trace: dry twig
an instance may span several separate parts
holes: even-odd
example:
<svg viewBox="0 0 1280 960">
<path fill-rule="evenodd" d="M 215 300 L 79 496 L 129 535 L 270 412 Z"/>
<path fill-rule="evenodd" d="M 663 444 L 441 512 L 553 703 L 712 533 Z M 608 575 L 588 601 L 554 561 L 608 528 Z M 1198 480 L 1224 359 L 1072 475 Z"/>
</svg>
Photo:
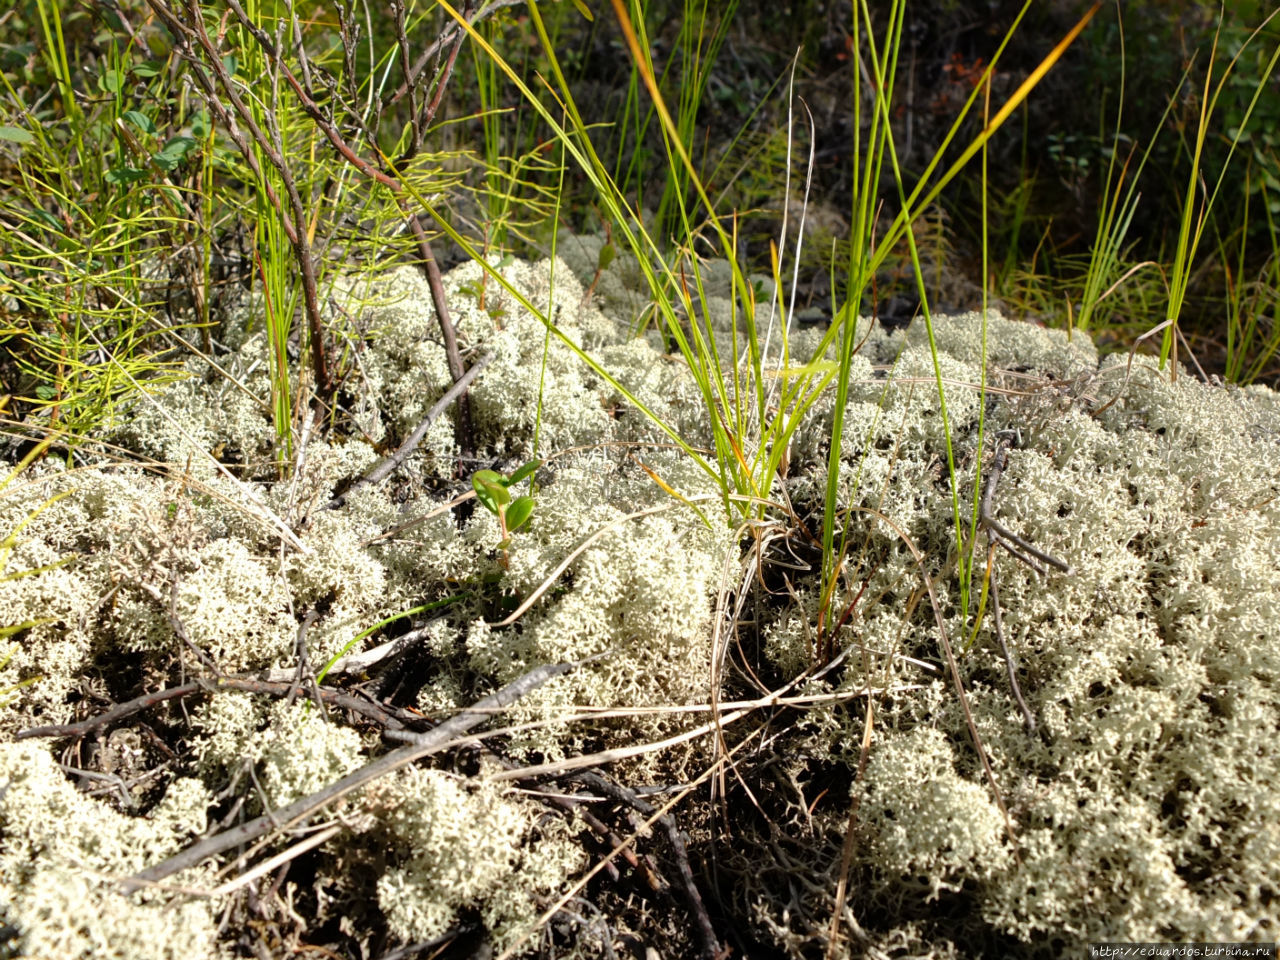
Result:
<svg viewBox="0 0 1280 960">
<path fill-rule="evenodd" d="M 1074 573 L 1072 566 L 1040 549 L 994 520 L 992 503 L 997 485 L 1007 465 L 1009 451 L 1019 443 L 1019 433 L 1015 430 L 1005 430 L 997 433 L 996 451 L 980 503 L 980 514 L 989 542 L 987 566 L 993 610 L 994 632 L 1003 657 L 1012 691 L 1024 718 L 1024 724 L 1028 733 L 1034 733 L 1037 725 L 1033 714 L 1023 698 L 1016 675 L 1017 666 L 1004 635 L 1002 613 L 999 596 L 994 549 L 998 545 L 1042 576 L 1048 575 L 1044 565 L 1051 566 L 1069 575 Z"/>
<path fill-rule="evenodd" d="M 363 477 L 359 479 L 344 493 L 335 497 L 325 505 L 329 509 L 335 509 L 342 506 L 350 495 L 361 488 L 379 483 L 400 466 L 420 444 L 432 424 L 452 402 L 465 392 L 478 375 L 494 358 L 494 354 L 488 353 L 455 381 L 452 387 L 433 405 L 420 423 L 395 452 L 380 462 Z"/>
<path fill-rule="evenodd" d="M 323 789 L 255 819 L 198 842 L 185 850 L 126 879 L 121 886 L 124 893 L 136 891 L 224 852 L 262 837 L 277 829 L 287 829 L 302 822 L 331 803 L 393 771 L 446 748 L 455 740 L 488 718 L 491 711 L 507 707 L 555 677 L 566 673 L 576 667 L 578 663 L 560 663 L 537 667 L 449 720 L 414 738 L 413 742 L 374 760 Z"/>
<path fill-rule="evenodd" d="M 658 811 L 656 807 L 639 797 L 632 789 L 616 784 L 595 772 L 584 772 L 574 775 L 573 779 L 598 792 L 603 793 L 627 804 L 644 816 L 653 817 L 657 811 L 657 822 L 663 827 L 673 851 L 681 888 L 693 917 L 703 956 L 712 960 L 720 955 L 720 946 L 689 863 L 687 850 L 675 820 L 669 813 Z"/>
<path fill-rule="evenodd" d="M 206 691 L 229 690 L 276 696 L 286 696 L 295 685 L 291 680 L 274 681 L 224 675 L 215 679 L 198 680 L 140 696 L 110 709 L 99 715 L 75 723 L 28 728 L 14 735 L 15 740 L 35 738 L 77 738 L 169 700 L 182 698 Z M 378 723 L 390 731 L 403 730 L 406 723 L 422 719 L 413 714 L 391 710 L 371 701 L 325 688 L 319 688 L 318 693 L 314 690 L 305 691 L 306 695 L 315 698 L 325 705 L 358 713 Z"/>
</svg>

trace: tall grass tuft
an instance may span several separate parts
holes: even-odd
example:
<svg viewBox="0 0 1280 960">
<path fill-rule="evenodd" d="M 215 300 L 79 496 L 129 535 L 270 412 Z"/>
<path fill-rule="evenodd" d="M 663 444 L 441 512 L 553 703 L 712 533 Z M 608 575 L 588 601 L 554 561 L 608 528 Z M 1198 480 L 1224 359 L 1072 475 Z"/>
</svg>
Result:
<svg viewBox="0 0 1280 960">
<path fill-rule="evenodd" d="M 1280 12 L 1279 8 L 1272 12 L 1249 36 L 1226 65 L 1214 86 L 1214 64 L 1217 58 L 1222 27 L 1221 15 L 1210 50 L 1210 59 L 1199 101 L 1199 109 L 1193 141 L 1189 148 L 1191 158 L 1187 185 L 1183 193 L 1182 212 L 1173 264 L 1169 272 L 1168 301 L 1160 357 L 1161 368 L 1172 358 L 1176 365 L 1178 324 L 1194 270 L 1196 253 L 1228 168 L 1255 108 L 1280 58 L 1280 42 L 1261 72 L 1256 87 L 1240 122 L 1228 134 L 1229 148 L 1211 192 L 1204 178 L 1202 159 L 1215 108 L 1242 54 Z"/>
<path fill-rule="evenodd" d="M 1247 242 L 1250 235 L 1250 211 L 1255 204 L 1251 188 L 1253 171 L 1246 172 L 1246 190 L 1241 202 L 1242 212 L 1234 258 L 1226 240 L 1218 240 L 1218 255 L 1225 277 L 1225 298 L 1227 312 L 1225 378 L 1231 382 L 1248 384 L 1262 377 L 1280 350 L 1280 226 L 1276 221 L 1264 175 L 1256 205 L 1260 206 L 1265 220 L 1268 248 L 1267 255 L 1255 278 L 1250 280 L 1246 274 L 1249 269 Z"/>
<path fill-rule="evenodd" d="M 557 329 L 552 319 L 532 304 L 523 304 L 673 439 L 713 478 L 720 491 L 726 520 L 732 524 L 760 514 L 773 489 L 793 433 L 819 396 L 835 382 L 836 391 L 823 518 L 824 580 L 832 585 L 841 546 L 837 541 L 840 441 L 859 307 L 871 279 L 903 238 L 912 246 L 917 278 L 922 276 L 911 227 L 1021 103 L 1101 6 L 1096 3 L 944 171 L 941 163 L 978 96 L 977 87 L 918 181 L 908 186 L 897 163 L 889 124 L 905 3 L 893 3 L 884 32 L 877 40 L 868 4 L 855 5 L 854 46 L 874 83 L 865 94 L 873 108 L 863 124 L 861 70 L 855 70 L 853 150 L 857 165 L 849 259 L 845 266 L 843 304 L 816 353 L 797 366 L 790 357 L 790 300 L 782 289 L 768 307 L 758 302 L 738 251 L 737 218 L 716 209 L 692 156 L 689 130 L 691 98 L 682 98 L 676 112 L 669 109 L 637 8 L 615 0 L 611 2 L 637 74 L 662 132 L 668 170 L 663 200 L 674 228 L 669 242 L 650 223 L 593 144 L 590 124 L 575 101 L 536 3 L 528 8 L 551 73 L 537 92 L 479 31 L 468 28 L 473 41 L 509 79 L 592 186 L 594 201 L 612 227 L 613 242 L 633 255 L 644 273 L 662 334 L 684 358 L 703 400 L 714 438 L 712 458 L 704 458 L 670 427 L 639 403 L 611 375 Z M 708 316 L 699 251 L 709 246 L 731 265 L 733 314 L 728 344 Z M 887 228 L 877 230 L 880 178 L 890 167 L 899 193 L 899 209 Z M 957 547 L 966 540 L 960 517 L 958 478 L 952 469 Z M 469 244 L 430 206 L 442 228 L 471 251 Z M 778 352 L 771 355 L 768 335 L 775 322 L 780 333 Z M 696 90 L 705 74 L 696 69 L 684 77 Z M 832 365 L 821 360 L 834 344 L 840 361 Z M 944 420 L 946 398 L 940 372 L 936 373 Z M 443 6 L 463 26 L 466 18 L 446 2 Z M 772 269 L 780 285 L 784 272 L 776 261 Z M 481 260 L 482 266 L 501 284 L 501 276 Z M 933 344 L 931 319 L 926 309 L 925 320 Z M 776 245 L 784 256 L 786 237 Z"/>
</svg>

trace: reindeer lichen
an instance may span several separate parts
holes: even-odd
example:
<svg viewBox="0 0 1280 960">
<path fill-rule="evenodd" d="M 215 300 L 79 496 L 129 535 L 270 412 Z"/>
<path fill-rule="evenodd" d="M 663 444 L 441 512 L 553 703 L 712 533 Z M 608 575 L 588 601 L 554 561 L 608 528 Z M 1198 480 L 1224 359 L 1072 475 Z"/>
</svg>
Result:
<svg viewBox="0 0 1280 960">
<path fill-rule="evenodd" d="M 190 779 L 176 780 L 148 819 L 117 814 L 105 802 L 84 796 L 65 776 L 42 745 L 22 742 L 0 744 L 0 915 L 0 919 L 17 929 L 16 944 L 20 956 L 66 960 L 183 960 L 222 957 L 213 904 L 205 899 L 178 899 L 152 891 L 125 898 L 116 890 L 117 879 L 175 851 L 203 829 L 212 794 L 201 784 Z"/>
<path fill-rule="evenodd" d="M 555 828 L 534 840 L 533 818 L 527 804 L 484 782 L 467 785 L 439 771 L 410 769 L 382 787 L 372 803 L 379 815 L 375 833 L 388 848 L 399 853 L 377 883 L 378 902 L 393 933 L 406 941 L 427 940 L 445 933 L 464 907 L 482 906 L 486 924 L 498 945 L 519 934 L 538 917 L 536 895 L 554 890 L 583 863 L 581 850 Z"/>
<path fill-rule="evenodd" d="M 1109 358 L 1094 370 L 1089 342 L 992 318 L 991 375 L 1003 364 L 1077 379 L 1067 388 L 1059 380 L 1022 380 L 1021 397 L 988 406 L 985 431 L 1022 430 L 993 502 L 1000 522 L 1074 565 L 1074 574 L 1042 577 L 998 550 L 996 554 L 1005 636 L 1016 652 L 1023 692 L 1047 739 L 1028 736 L 1021 724 L 986 620 L 960 664 L 974 716 L 1013 820 L 1020 864 L 975 760 L 963 715 L 947 682 L 936 678 L 914 693 L 898 693 L 877 716 L 875 744 L 860 795 L 861 844 L 854 859 L 883 880 L 866 894 L 887 903 L 918 888 L 914 877 L 926 877 L 933 896 L 963 884 L 990 929 L 1025 941 L 1270 939 L 1280 927 L 1274 909 L 1280 890 L 1272 865 L 1280 855 L 1279 807 L 1265 784 L 1280 775 L 1280 756 L 1271 733 L 1280 714 L 1280 659 L 1271 640 L 1280 631 L 1280 445 L 1263 429 L 1274 395 L 1204 385 L 1182 371 L 1176 383 L 1145 359 Z M 874 508 L 894 519 L 937 565 L 955 546 L 932 368 L 917 329 L 889 378 L 926 381 L 891 384 L 881 420 L 850 403 L 856 434 L 848 438 L 841 473 L 842 502 Z M 920 682 L 921 672 L 887 657 L 892 651 L 939 662 L 937 629 L 927 608 L 905 623 L 899 602 L 920 577 L 893 529 L 854 518 L 853 532 L 873 606 L 855 612 L 852 641 L 871 653 L 878 677 Z M 975 384 L 979 317 L 970 314 L 936 321 L 965 515 L 978 459 L 974 421 Z M 804 633 L 789 612 L 766 630 L 778 666 L 802 663 Z M 826 475 L 817 450 L 810 448 L 810 474 L 792 489 L 819 495 Z M 863 725 L 853 721 L 830 743 L 831 757 L 846 758 Z M 869 360 L 891 364 L 899 335 L 869 340 Z M 869 406 L 882 385 L 855 384 L 850 394 Z M 954 644 L 972 624 L 950 612 L 946 620 Z M 936 585 L 945 610 L 958 599 L 949 577 Z"/>
</svg>

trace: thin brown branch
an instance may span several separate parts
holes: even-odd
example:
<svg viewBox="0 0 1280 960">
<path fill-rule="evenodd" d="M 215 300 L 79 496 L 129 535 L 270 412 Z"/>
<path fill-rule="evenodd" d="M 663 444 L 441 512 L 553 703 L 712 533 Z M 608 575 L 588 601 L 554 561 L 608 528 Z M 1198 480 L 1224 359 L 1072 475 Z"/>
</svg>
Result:
<svg viewBox="0 0 1280 960">
<path fill-rule="evenodd" d="M 1009 682 L 1016 701 L 1023 715 L 1025 728 L 1028 734 L 1034 734 L 1037 728 L 1035 717 L 1023 697 L 1017 677 L 1017 664 L 1004 636 L 1001 606 L 999 597 L 997 572 L 993 564 L 990 574 L 990 593 L 992 601 L 994 632 L 1005 662 Z M 989 563 L 994 564 L 994 555 L 990 554 Z"/>
<path fill-rule="evenodd" d="M 461 36 L 466 36 L 465 32 L 459 25 L 451 24 L 436 40 L 425 48 L 406 75 L 406 81 L 395 92 L 388 101 L 388 106 L 392 106 L 409 94 L 409 86 L 416 83 L 430 61 L 448 44 L 458 42 Z M 525 5 L 526 0 L 495 0 L 479 8 L 472 16 L 465 18 L 473 26 L 506 8 Z"/>
<path fill-rule="evenodd" d="M 22 730 L 14 735 L 14 739 L 81 737 L 97 729 L 169 700 L 188 696 L 202 690 L 201 682 L 194 681 L 146 694 L 116 706 L 101 714 L 75 723 L 60 725 L 49 725 Z"/>
<path fill-rule="evenodd" d="M 837 884 L 833 914 L 827 941 L 826 960 L 836 960 L 840 943 L 841 919 L 845 917 L 847 904 L 848 882 L 857 840 L 857 823 L 862 793 L 855 791 L 851 800 L 842 846 L 839 878 Z M 867 711 L 854 783 L 863 783 L 870 753 L 875 723 L 874 698 L 867 696 Z M 848 919 L 855 935 L 865 940 L 865 933 L 851 915 Z"/>
<path fill-rule="evenodd" d="M 434 119 L 453 71 L 457 56 L 467 35 L 463 31 L 458 30 L 456 40 L 442 69 L 441 74 L 435 86 L 435 92 L 422 117 L 415 119 L 421 129 L 425 131 Z M 467 11 L 464 6 L 463 13 L 465 17 Z M 415 145 L 414 154 L 418 151 Z"/>
<path fill-rule="evenodd" d="M 315 608 L 308 610 L 298 628 L 295 639 L 295 647 L 296 665 L 289 690 L 286 696 L 286 705 L 292 705 L 301 691 L 304 682 L 309 682 L 312 687 L 316 687 L 314 675 L 310 673 L 306 648 L 306 638 L 311 626 L 317 619 L 319 615 Z"/>
<path fill-rule="evenodd" d="M 356 154 L 341 136 L 284 62 L 277 47 L 268 35 L 250 19 L 238 0 L 227 0 L 228 6 L 240 22 L 252 35 L 297 96 L 299 104 L 337 151 L 349 162 L 366 175 L 395 192 L 400 192 L 403 188 L 399 180 L 384 173 Z"/>
<path fill-rule="evenodd" d="M 381 461 L 363 477 L 359 479 L 343 494 L 334 498 L 326 504 L 326 508 L 335 509 L 342 506 L 351 494 L 364 487 L 377 484 L 397 469 L 420 444 L 432 424 L 448 407 L 453 401 L 461 396 L 462 402 L 466 400 L 465 392 L 477 376 L 493 359 L 495 355 L 489 352 L 465 372 L 428 412 L 424 418 L 410 435 L 395 452 Z"/>
<path fill-rule="evenodd" d="M 921 586 L 929 598 L 938 632 L 938 637 L 970 737 L 994 796 L 997 807 L 1003 816 L 1014 859 L 1020 866 L 1021 857 L 1013 822 L 999 787 L 969 702 L 957 660 L 949 637 L 941 603 L 924 556 L 905 530 L 891 518 L 877 510 L 865 507 L 851 506 L 849 511 L 867 514 L 877 518 L 891 527 L 912 555 L 921 576 Z"/>
<path fill-rule="evenodd" d="M 262 184 L 272 207 L 283 214 L 280 200 L 267 180 L 255 153 L 242 132 L 236 118 L 237 111 L 233 113 L 219 98 L 216 83 L 205 70 L 194 49 L 192 43 L 197 37 L 196 31 L 186 23 L 170 5 L 159 0 L 147 0 L 152 9 L 177 41 L 177 52 L 189 65 L 192 73 L 204 93 L 206 104 L 216 116 L 219 124 L 225 129 L 258 182 Z M 211 57 L 217 64 L 222 63 L 214 50 Z M 292 230 L 292 226 L 284 221 L 286 231 Z"/>
<path fill-rule="evenodd" d="M 295 228 L 287 233 L 301 266 L 304 295 L 312 337 L 312 350 L 320 395 L 326 399 L 333 391 L 324 350 L 323 325 L 319 320 L 313 259 L 308 243 L 306 214 L 280 150 L 273 149 L 232 87 L 221 61 L 217 59 L 199 18 L 195 0 L 188 0 L 189 15 L 195 25 L 193 31 L 228 97 L 278 172 L 287 192 Z M 398 194 L 404 190 L 401 180 L 363 159 L 351 147 L 285 63 L 276 42 L 249 18 L 238 0 L 227 0 L 229 8 L 270 59 L 274 70 L 293 90 L 301 107 L 343 158 L 367 176 Z M 417 240 L 445 345 L 451 373 L 456 383 L 464 372 L 438 265 L 425 233 L 414 215 L 407 217 Z M 421 116 L 415 107 L 410 148 L 402 162 L 415 156 L 420 148 L 422 135 L 439 106 L 464 36 L 460 31 L 438 81 L 435 95 Z M 463 457 L 474 455 L 469 404 L 464 396 L 456 423 L 455 437 Z M 403 10 L 396 6 L 402 54 L 408 52 L 403 30 Z M 161 0 L 148 0 L 155 8 Z M 405 83 L 413 87 L 409 73 Z M 418 94 L 413 90 L 413 103 Z"/>
<path fill-rule="evenodd" d="M 196 655 L 197 659 L 215 676 L 219 676 L 222 672 L 218 665 L 211 655 L 192 641 L 178 612 L 178 607 L 177 603 L 181 577 L 175 573 L 170 580 L 170 592 L 167 615 L 170 624 L 175 634 L 182 643 Z"/>
<path fill-rule="evenodd" d="M 187 0 L 184 19 L 164 0 L 148 0 L 151 7 L 176 37 L 185 39 L 178 51 L 188 60 L 212 110 L 217 114 L 272 204 L 280 213 L 282 225 L 300 271 L 303 293 L 303 303 L 310 334 L 312 362 L 318 394 L 326 400 L 333 394 L 333 383 L 327 359 L 323 319 L 320 315 L 314 257 L 310 245 L 307 214 L 292 172 L 274 138 L 262 130 L 249 107 L 240 96 L 215 44 L 205 30 L 202 10 L 197 0 Z M 286 194 L 287 210 L 275 194 L 250 144 L 232 121 L 232 114 L 218 97 L 218 87 L 230 102 L 236 118 L 247 127 L 254 141 L 279 177 Z M 239 9 L 238 14 L 246 26 L 268 53 L 274 69 L 287 80 L 301 99 L 306 96 L 278 53 L 276 46 L 264 32 L 252 25 Z M 190 43 L 193 39 L 203 54 L 203 63 L 199 63 Z M 205 72 L 206 66 L 217 80 L 217 87 Z M 307 97 L 317 117 L 319 109 Z M 233 8 L 240 7 L 232 0 Z"/>
<path fill-rule="evenodd" d="M 674 818 L 670 813 L 659 812 L 656 821 L 661 825 L 671 845 L 681 888 L 693 919 L 703 957 L 713 960 L 721 955 L 721 948 L 689 863 L 687 849 Z M 658 809 L 638 796 L 634 790 L 615 783 L 594 772 L 581 772 L 571 778 L 598 792 L 603 793 L 628 805 L 645 817 L 653 816 Z"/>
<path fill-rule="evenodd" d="M 410 103 L 411 138 L 408 150 L 410 154 L 416 155 L 421 149 L 423 130 L 419 114 L 419 86 L 410 75 L 410 52 L 406 26 L 406 13 L 405 4 L 399 0 L 390 0 L 390 9 L 393 17 L 396 43 L 399 50 L 399 58 L 404 77 L 403 89 L 407 90 Z"/>
<path fill-rule="evenodd" d="M 575 667 L 574 662 L 539 666 L 493 694 L 480 700 L 469 709 L 415 738 L 414 742 L 369 762 L 359 769 L 323 789 L 255 819 L 198 842 L 185 850 L 123 881 L 122 890 L 127 893 L 143 888 L 219 854 L 264 836 L 279 827 L 286 828 L 300 823 L 328 805 L 357 789 L 393 771 L 446 748 L 455 740 L 489 718 L 494 710 L 506 708 L 553 678 L 568 672 Z"/>
<path fill-rule="evenodd" d="M 390 730 L 403 730 L 405 725 L 383 706 L 365 699 L 322 687 L 302 690 L 302 695 L 315 699 L 321 704 L 358 713 Z M 275 682 L 242 677 L 226 677 L 211 685 L 212 689 L 227 689 L 273 696 L 286 696 L 294 686 L 293 682 Z"/>
<path fill-rule="evenodd" d="M 995 455 L 980 504 L 980 517 L 984 524 L 990 544 L 987 561 L 995 638 L 1002 654 L 1013 695 L 1023 715 L 1025 728 L 1029 734 L 1034 734 L 1037 728 L 1035 717 L 1025 701 L 1017 679 L 1017 664 L 1005 638 L 995 562 L 995 546 L 999 546 L 1043 576 L 1048 572 L 1035 560 L 1039 560 L 1070 575 L 1075 572 L 1070 565 L 1046 553 L 1000 525 L 993 517 L 993 501 L 996 489 L 1007 463 L 1009 451 L 1018 443 L 1018 433 L 1015 429 L 998 432 Z"/>
<path fill-rule="evenodd" d="M 292 681 L 261 680 L 248 677 L 223 676 L 215 680 L 198 680 L 146 694 L 116 706 L 96 716 L 74 723 L 30 728 L 14 734 L 14 740 L 37 738 L 77 738 L 169 700 L 182 698 L 211 690 L 225 689 L 272 696 L 287 696 L 293 685 Z M 380 724 L 387 730 L 402 731 L 406 726 L 399 717 L 377 703 L 327 688 L 318 688 L 319 701 L 326 705 L 360 714 Z M 317 695 L 315 690 L 306 690 L 303 694 L 313 698 Z"/>
<path fill-rule="evenodd" d="M 456 384 L 464 375 L 464 369 L 438 263 L 425 232 L 416 216 L 409 216 L 409 223 L 419 246 L 422 265 L 431 293 L 433 304 L 441 330 L 450 373 Z M 465 394 L 460 400 L 458 415 L 455 421 L 455 442 L 462 458 L 474 457 L 474 444 L 469 399 Z"/>
</svg>

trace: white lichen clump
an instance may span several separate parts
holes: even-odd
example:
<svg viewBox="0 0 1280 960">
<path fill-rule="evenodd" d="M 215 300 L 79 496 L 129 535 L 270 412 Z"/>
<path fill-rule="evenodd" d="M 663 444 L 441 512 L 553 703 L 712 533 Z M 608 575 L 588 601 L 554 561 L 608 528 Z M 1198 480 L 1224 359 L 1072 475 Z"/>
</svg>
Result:
<svg viewBox="0 0 1280 960">
<path fill-rule="evenodd" d="M 378 621 L 430 600 L 451 602 L 427 629 L 424 648 L 441 666 L 418 697 L 425 711 L 447 714 L 541 663 L 597 659 L 529 696 L 508 719 L 545 721 L 510 746 L 552 758 L 578 749 L 564 715 L 579 705 L 655 705 L 704 699 L 710 675 L 706 633 L 728 545 L 727 530 L 712 531 L 650 478 L 645 466 L 687 496 L 706 496 L 715 483 L 678 452 L 638 448 L 633 460 L 609 447 L 614 440 L 649 441 L 664 435 L 498 286 L 469 264 L 445 278 L 469 361 L 491 351 L 495 358 L 471 392 L 477 444 L 503 465 L 543 456 L 535 519 L 513 544 L 508 568 L 498 563 L 496 521 L 481 509 L 462 525 L 447 511 L 400 537 L 383 535 L 434 504 L 422 484 L 451 483 L 456 455 L 450 411 L 404 468 L 402 495 L 394 499 L 389 485 L 354 492 L 341 512 L 323 509 L 339 484 L 367 470 L 378 456 L 360 439 L 306 440 L 291 478 L 273 483 L 271 425 L 238 389 L 211 388 L 208 365 L 191 360 L 187 380 L 154 391 L 112 437 L 181 466 L 172 479 L 110 464 L 71 472 L 52 460 L 32 467 L 0 505 L 6 530 L 26 524 L 10 559 L 13 568 L 42 571 L 0 584 L 0 619 L 30 625 L 0 679 L 40 677 L 0 719 L 5 731 L 82 717 L 72 693 L 93 678 L 95 704 L 134 695 L 141 675 L 150 689 L 175 675 L 204 672 L 208 660 L 229 673 L 295 666 L 301 648 L 313 670 Z M 379 791 L 347 808 L 353 829 L 379 829 L 404 853 L 375 883 L 391 929 L 407 938 L 445 929 L 462 909 L 477 911 L 498 941 L 537 917 L 536 898 L 563 885 L 581 863 L 570 825 L 545 822 L 539 807 L 418 770 L 405 774 L 422 792 L 395 805 L 388 823 L 370 827 Z M 219 690 L 188 707 L 192 781 L 173 781 L 166 798 L 191 782 L 212 793 L 242 783 L 246 814 L 276 808 L 331 783 L 365 762 L 362 739 L 305 702 L 272 705 L 269 698 Z M 412 269 L 361 290 L 370 335 L 361 348 L 356 416 L 371 442 L 407 434 L 451 382 L 427 291 Z M 584 289 L 565 264 L 504 265 L 503 269 L 526 298 L 558 314 L 569 337 L 606 356 L 610 371 L 652 409 L 696 436 L 696 395 L 681 367 L 593 308 L 583 309 Z M 140 912 L 98 879 L 93 861 L 68 854 L 47 869 L 12 873 L 8 891 L 27 906 L 2 914 L 27 942 L 71 943 L 87 928 L 103 943 L 136 941 L 143 956 L 151 940 L 139 933 Z M 529 595 L 592 531 L 605 531 L 512 631 L 486 626 L 491 597 Z M 112 811 L 110 799 L 83 798 L 49 762 L 48 746 L 22 746 L 78 805 L 67 815 L 109 821 L 102 829 L 119 837 L 150 821 Z M 261 337 L 228 333 L 223 367 L 239 378 L 263 360 Z M 117 880 L 175 852 L 177 838 L 140 845 L 108 870 Z M 0 838 L 0 851 L 26 851 L 29 828 L 10 817 Z M 174 950 L 195 958 L 214 954 L 190 944 L 209 929 L 193 920 Z M 659 717 L 622 733 L 655 736 L 688 719 Z M 53 893 L 83 888 L 96 913 L 91 919 Z M 271 516 L 293 528 L 304 549 L 282 548 Z M 240 461 L 233 481 L 214 468 L 212 457 L 231 453 Z M 335 864 L 349 862 L 344 838 L 325 844 Z M 191 794 L 192 817 L 210 812 L 213 800 Z M 71 493 L 37 513 L 45 499 Z"/>
<path fill-rule="evenodd" d="M 580 869 L 584 859 L 581 848 L 552 824 L 533 827 L 541 810 L 530 801 L 520 801 L 487 784 L 468 785 L 437 771 L 413 769 L 378 790 L 370 808 L 378 814 L 375 832 L 361 840 L 408 851 L 377 880 L 378 902 L 394 935 L 408 941 L 430 940 L 447 932 L 461 908 L 478 907 L 500 950 L 510 940 L 530 932 L 539 912 L 537 898 L 561 886 L 564 877 Z"/>
<path fill-rule="evenodd" d="M 983 784 L 957 774 L 953 749 L 941 732 L 922 726 L 886 742 L 876 752 L 865 783 L 860 785 L 862 810 L 866 813 L 866 830 L 874 847 L 877 866 L 888 874 L 921 873 L 938 889 L 961 880 L 988 877 L 1008 860 L 1002 816 Z"/>
<path fill-rule="evenodd" d="M 907 654 L 945 667 L 929 604 L 905 625 L 900 604 L 921 579 L 895 528 L 877 519 L 854 525 L 870 602 L 858 610 L 851 641 L 872 654 L 872 681 L 895 678 L 926 689 L 896 694 L 878 720 L 866 780 L 854 788 L 860 800 L 858 859 L 880 878 L 867 894 L 871 904 L 964 890 L 990 929 L 1028 942 L 1272 939 L 1279 929 L 1280 806 L 1270 785 L 1280 776 L 1280 756 L 1273 734 L 1280 716 L 1280 657 L 1272 640 L 1280 633 L 1280 446 L 1273 432 L 1275 395 L 1205 386 L 1182 371 L 1176 383 L 1147 359 L 1096 362 L 1088 340 L 990 318 L 988 375 L 1000 386 L 998 364 L 1018 367 L 1020 399 L 987 407 L 985 450 L 998 430 L 1022 430 L 994 500 L 999 521 L 1075 568 L 1043 579 L 1001 551 L 996 553 L 1005 634 L 1020 661 L 1020 685 L 1045 737 L 1027 735 L 996 649 L 989 610 L 974 649 L 959 656 L 970 702 L 1012 822 L 1005 828 L 974 751 L 953 687 L 892 654 Z M 954 546 L 954 527 L 937 392 L 922 329 L 907 336 L 873 334 L 864 360 L 893 365 L 889 384 L 866 382 L 867 366 L 857 364 L 846 421 L 841 487 L 846 501 L 880 510 L 923 549 L 934 573 Z M 981 317 L 934 318 L 964 517 L 973 491 L 977 425 Z M 765 629 L 772 657 L 793 669 L 804 662 L 811 634 L 790 609 Z M 862 718 L 850 718 L 829 745 L 840 759 L 863 734 Z M 947 627 L 958 650 L 973 626 L 950 609 Z M 821 491 L 826 473 L 820 461 L 792 490 Z M 960 602 L 953 575 L 937 584 L 944 609 Z M 843 682 L 855 690 L 866 675 L 850 670 Z M 985 570 L 979 553 L 972 604 Z"/>
<path fill-rule="evenodd" d="M 224 956 L 217 942 L 217 921 L 210 901 L 149 892 L 126 897 L 116 889 L 117 880 L 179 850 L 204 830 L 212 795 L 200 782 L 186 778 L 171 782 L 162 801 L 145 817 L 124 816 L 79 792 L 40 743 L 0 743 L 0 899 L 4 921 L 18 929 L 15 945 L 19 956 L 51 960 L 189 960 Z"/>
</svg>

